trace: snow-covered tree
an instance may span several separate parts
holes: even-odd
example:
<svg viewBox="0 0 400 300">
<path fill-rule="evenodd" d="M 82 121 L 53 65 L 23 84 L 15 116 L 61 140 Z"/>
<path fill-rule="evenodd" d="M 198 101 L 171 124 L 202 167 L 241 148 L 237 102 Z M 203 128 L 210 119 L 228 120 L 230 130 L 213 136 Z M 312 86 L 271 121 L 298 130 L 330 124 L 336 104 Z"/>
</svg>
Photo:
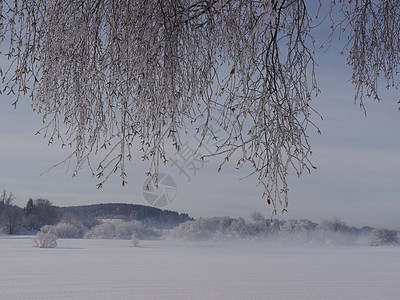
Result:
<svg viewBox="0 0 400 300">
<path fill-rule="evenodd" d="M 307 234 L 312 232 L 316 229 L 317 225 L 317 224 L 312 222 L 312 221 L 305 219 L 292 219 L 285 221 L 280 227 L 280 231 L 289 233 L 298 234 L 302 234 L 306 233 Z"/>
<path fill-rule="evenodd" d="M 0 232 L 4 231 L 7 234 L 16 234 L 22 222 L 22 217 L 23 213 L 22 209 L 13 204 L 14 198 L 12 192 L 8 193 L 4 189 L 0 195 Z"/>
<path fill-rule="evenodd" d="M 397 231 L 383 228 L 377 228 L 379 229 L 374 229 L 371 233 L 371 238 L 370 245 L 373 246 L 394 245 L 400 244 L 400 240 L 398 236 L 398 232 Z"/>
<path fill-rule="evenodd" d="M 77 222 L 73 224 L 69 223 L 61 222 L 55 225 L 46 225 L 42 227 L 41 231 L 44 231 L 43 227 L 44 228 L 46 233 L 50 233 L 54 235 L 55 237 L 60 238 L 82 238 L 85 233 L 88 229 L 81 223 Z"/>
<path fill-rule="evenodd" d="M 4 53 L 11 63 L 0 72 L 3 82 L 2 92 L 16 96 L 15 106 L 20 96 L 26 94 L 31 96 L 33 109 L 43 116 L 44 127 L 41 131 L 51 143 L 58 138 L 63 146 L 71 146 L 72 151 L 66 160 L 75 164 L 74 176 L 85 163 L 100 180 L 99 187 L 114 172 L 122 177 L 122 185 L 126 183 L 126 163 L 136 152 L 132 148 L 139 144 L 142 159 L 150 161 L 149 174 L 156 177 L 160 163 L 166 162 L 166 142 L 179 150 L 182 144 L 181 137 L 194 126 L 201 129 L 199 133 L 203 139 L 212 134 L 212 116 L 217 116 L 216 121 L 228 134 L 218 142 L 212 155 L 222 155 L 222 164 L 234 159 L 238 168 L 248 164 L 264 188 L 267 203 L 272 204 L 274 213 L 280 204 L 284 211 L 288 204 L 287 176 L 290 171 L 299 174 L 314 167 L 310 160 L 311 148 L 307 137 L 311 130 L 319 131 L 314 122 L 319 116 L 311 106 L 311 99 L 319 93 L 315 74 L 316 62 L 314 58 L 315 42 L 312 30 L 323 18 L 332 24 L 332 35 L 327 37 L 330 44 L 335 31 L 348 36 L 349 40 L 343 52 L 348 55 L 347 62 L 353 70 L 352 80 L 356 91 L 355 95 L 362 106 L 364 96 L 378 98 L 377 82 L 381 74 L 390 86 L 397 85 L 396 76 L 399 62 L 400 2 L 385 0 L 340 0 L 322 1 L 288 0 L 169 0 L 165 1 L 111 0 L 21 0 L 17 1 L 0 1 L 0 39 L 8 49 Z M 97 154 L 100 160 L 93 162 L 93 154 Z"/>
<path fill-rule="evenodd" d="M 131 240 L 133 248 L 134 247 L 138 247 L 139 245 L 139 240 L 136 236 L 135 234 L 132 234 Z"/>
<path fill-rule="evenodd" d="M 33 242 L 35 247 L 44 248 L 53 248 L 57 247 L 57 236 L 51 231 L 49 226 L 45 225 L 37 234 L 33 239 Z"/>
<path fill-rule="evenodd" d="M 318 226 L 319 229 L 323 231 L 327 231 L 343 233 L 353 233 L 355 230 L 355 228 L 349 226 L 343 221 L 337 218 L 335 218 L 331 220 L 322 220 L 320 224 Z"/>
<path fill-rule="evenodd" d="M 132 239 L 133 236 L 138 239 L 156 239 L 160 238 L 162 234 L 161 231 L 145 226 L 141 222 L 134 220 L 128 222 L 119 220 L 108 220 L 92 228 L 85 233 L 84 237 L 94 239 Z"/>
</svg>

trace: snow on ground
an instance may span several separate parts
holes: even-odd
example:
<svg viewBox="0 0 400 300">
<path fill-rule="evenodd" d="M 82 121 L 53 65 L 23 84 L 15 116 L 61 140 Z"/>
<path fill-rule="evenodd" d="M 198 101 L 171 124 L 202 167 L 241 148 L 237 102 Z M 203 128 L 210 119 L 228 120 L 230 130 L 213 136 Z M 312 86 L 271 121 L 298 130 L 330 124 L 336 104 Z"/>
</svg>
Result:
<svg viewBox="0 0 400 300">
<path fill-rule="evenodd" d="M 383 247 L 355 246 L 298 246 L 277 244 L 273 242 L 242 241 L 228 242 L 189 242 L 170 240 L 148 241 L 140 241 L 139 247 L 131 247 L 131 241 L 117 240 L 59 239 L 57 248 L 51 249 L 34 248 L 30 237 L 10 237 L 0 236 L 0 299 L 199 299 L 400 299 L 400 247 L 393 246 Z"/>
</svg>

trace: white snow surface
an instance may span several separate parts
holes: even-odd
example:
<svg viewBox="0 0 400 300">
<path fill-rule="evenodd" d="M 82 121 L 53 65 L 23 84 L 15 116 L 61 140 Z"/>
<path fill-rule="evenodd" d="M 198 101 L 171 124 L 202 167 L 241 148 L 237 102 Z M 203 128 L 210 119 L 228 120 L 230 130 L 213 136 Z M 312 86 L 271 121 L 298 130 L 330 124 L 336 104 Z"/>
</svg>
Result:
<svg viewBox="0 0 400 300">
<path fill-rule="evenodd" d="M 202 299 L 400 299 L 400 246 L 373 247 L 360 245 L 354 246 L 291 245 L 269 241 L 191 242 L 168 239 L 155 241 L 140 241 L 139 247 L 133 247 L 130 240 L 59 239 L 57 248 L 51 249 L 33 248 L 32 237 L 12 237 L 0 236 L 0 299 Z"/>
</svg>

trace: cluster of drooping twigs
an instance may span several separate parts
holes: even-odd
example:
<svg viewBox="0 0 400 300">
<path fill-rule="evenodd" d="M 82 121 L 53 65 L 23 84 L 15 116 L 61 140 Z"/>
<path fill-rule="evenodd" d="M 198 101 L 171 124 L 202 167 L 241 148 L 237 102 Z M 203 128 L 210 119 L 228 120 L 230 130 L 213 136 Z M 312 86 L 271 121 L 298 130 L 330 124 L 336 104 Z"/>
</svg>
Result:
<svg viewBox="0 0 400 300">
<path fill-rule="evenodd" d="M 384 88 L 399 87 L 396 78 L 399 72 L 400 54 L 400 2 L 393 0 L 381 0 L 377 1 L 363 0 L 354 1 L 344 0 L 339 0 L 337 4 L 339 4 L 330 11 L 332 24 L 332 34 L 339 31 L 339 34 L 345 34 L 347 42 L 342 52 L 347 54 L 347 64 L 351 67 L 353 71 L 351 80 L 355 88 L 355 100 L 359 102 L 360 106 L 364 108 L 363 99 L 364 96 L 377 100 L 380 100 L 378 88 L 378 83 L 382 84 Z M 334 0 L 331 4 L 336 4 Z"/>
<path fill-rule="evenodd" d="M 86 163 L 93 174 L 101 179 L 99 186 L 114 172 L 122 177 L 122 185 L 126 183 L 126 163 L 138 152 L 133 149 L 138 144 L 142 158 L 150 161 L 149 175 L 156 177 L 160 163 L 166 162 L 167 141 L 179 151 L 182 144 L 181 136 L 192 129 L 191 123 L 201 123 L 201 134 L 203 138 L 212 131 L 211 116 L 217 116 L 217 122 L 228 134 L 220 139 L 213 155 L 223 156 L 223 163 L 235 159 L 238 168 L 249 164 L 260 183 L 264 185 L 267 202 L 273 205 L 275 214 L 278 204 L 286 210 L 288 193 L 287 176 L 290 170 L 299 174 L 314 167 L 310 161 L 311 150 L 308 140 L 309 129 L 318 130 L 311 118 L 318 115 L 310 105 L 311 98 L 319 92 L 315 79 L 314 40 L 311 33 L 313 20 L 304 0 L 165 0 L 22 0 L 0 2 L 0 35 L 10 67 L 2 70 L 2 93 L 15 94 L 16 103 L 21 95 L 31 95 L 33 109 L 43 116 L 44 127 L 41 131 L 52 142 L 56 139 L 73 150 L 64 162 L 74 162 L 75 175 Z M 397 1 L 380 1 L 379 8 L 367 1 L 340 1 L 336 3 L 332 0 L 331 7 L 339 5 L 342 19 L 333 21 L 333 28 L 350 29 L 350 51 L 348 62 L 354 69 L 353 79 L 359 96 L 366 90 L 367 95 L 376 96 L 377 73 L 382 71 L 390 83 L 397 70 L 399 33 L 397 20 L 399 11 Z M 93 166 L 93 157 L 101 157 Z"/>
</svg>

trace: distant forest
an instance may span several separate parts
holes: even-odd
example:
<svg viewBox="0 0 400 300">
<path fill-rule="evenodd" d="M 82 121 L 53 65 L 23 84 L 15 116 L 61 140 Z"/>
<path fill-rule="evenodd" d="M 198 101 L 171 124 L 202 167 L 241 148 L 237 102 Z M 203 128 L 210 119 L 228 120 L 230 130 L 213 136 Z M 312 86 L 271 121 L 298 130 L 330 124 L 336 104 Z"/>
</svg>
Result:
<svg viewBox="0 0 400 300">
<path fill-rule="evenodd" d="M 29 199 L 25 207 L 21 208 L 13 204 L 13 195 L 4 191 L 0 195 L 0 234 L 36 234 L 34 240 L 37 247 L 55 247 L 57 238 L 127 239 L 131 239 L 133 245 L 137 246 L 139 240 L 154 239 L 160 239 L 168 236 L 186 240 L 215 240 L 272 238 L 276 240 L 286 239 L 292 242 L 324 244 L 367 244 L 375 246 L 392 245 L 400 245 L 399 231 L 365 226 L 361 228 L 352 227 L 339 219 L 323 220 L 318 224 L 306 219 L 297 219 L 283 220 L 266 218 L 259 212 L 253 212 L 248 220 L 242 217 L 236 218 L 224 216 L 193 219 L 188 214 L 136 204 L 114 203 L 61 207 L 55 206 L 47 199 Z"/>
<path fill-rule="evenodd" d="M 171 229 L 185 222 L 194 220 L 188 214 L 141 205 L 136 204 L 116 203 L 86 205 L 78 206 L 62 207 L 54 206 L 51 201 L 44 199 L 29 199 L 25 207 L 21 208 L 13 203 L 14 197 L 12 193 L 7 193 L 4 189 L 0 194 L 0 234 L 28 234 L 38 232 L 43 226 L 61 223 L 68 224 L 76 224 L 78 223 L 88 229 L 98 225 L 105 219 L 118 219 L 124 221 L 138 221 L 145 226 L 157 229 Z"/>
<path fill-rule="evenodd" d="M 153 207 L 135 204 L 117 203 L 108 203 L 106 204 L 98 204 L 77 206 L 61 207 L 55 207 L 57 215 L 60 220 L 66 215 L 71 214 L 80 220 L 85 219 L 119 219 L 127 221 L 136 220 L 141 222 L 149 226 L 157 228 L 170 229 L 177 226 L 182 223 L 193 220 L 195 220 L 185 213 L 179 213 L 175 211 L 165 210 Z"/>
</svg>

